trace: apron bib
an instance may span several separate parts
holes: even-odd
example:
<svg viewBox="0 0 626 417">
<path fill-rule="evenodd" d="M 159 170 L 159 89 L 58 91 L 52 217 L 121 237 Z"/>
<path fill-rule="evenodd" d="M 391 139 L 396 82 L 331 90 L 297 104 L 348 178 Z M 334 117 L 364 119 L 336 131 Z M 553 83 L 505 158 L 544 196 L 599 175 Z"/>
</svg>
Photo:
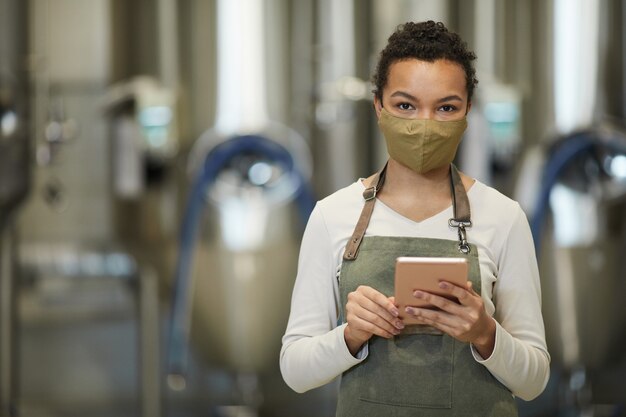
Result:
<svg viewBox="0 0 626 417">
<path fill-rule="evenodd" d="M 517 408 L 511 392 L 492 376 L 487 369 L 473 358 L 469 344 L 461 342 L 431 327 L 425 326 L 407 326 L 400 335 L 390 339 L 373 336 L 368 342 L 369 355 L 363 362 L 353 367 L 342 375 L 336 416 L 341 417 L 393 417 L 448 416 L 517 417 Z M 453 198 L 454 218 L 449 220 L 450 225 L 459 229 L 459 240 L 376 236 L 364 237 L 377 193 L 384 183 L 385 167 L 374 180 L 375 186 L 364 190 L 366 202 L 360 219 L 346 248 L 339 278 L 340 296 L 343 307 L 347 301 L 347 295 L 361 285 L 371 286 L 387 296 L 394 294 L 394 271 L 396 258 L 402 256 L 443 257 L 465 257 L 469 266 L 469 277 L 476 292 L 481 294 L 481 283 L 477 248 L 466 241 L 465 228 L 471 226 L 469 203 L 457 169 L 451 164 L 451 185 Z"/>
</svg>

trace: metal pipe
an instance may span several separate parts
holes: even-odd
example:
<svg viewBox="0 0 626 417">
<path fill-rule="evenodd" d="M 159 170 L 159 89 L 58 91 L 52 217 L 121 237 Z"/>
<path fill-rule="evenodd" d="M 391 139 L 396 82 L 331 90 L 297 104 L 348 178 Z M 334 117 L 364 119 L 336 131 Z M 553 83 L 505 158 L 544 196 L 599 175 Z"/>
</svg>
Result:
<svg viewBox="0 0 626 417">
<path fill-rule="evenodd" d="M 19 60 L 20 56 L 21 38 L 15 39 L 20 30 L 19 26 L 21 22 L 15 18 L 20 7 L 19 1 L 4 0 L 0 0 L 0 28 L 2 36 L 0 36 L 0 70 L 13 69 L 20 66 Z"/>
<path fill-rule="evenodd" d="M 600 0 L 555 0 L 554 5 L 554 101 L 554 110 L 556 127 L 559 133 L 564 134 L 570 133 L 578 128 L 582 128 L 592 125 L 597 96 L 597 80 L 598 64 L 601 59 L 601 49 L 599 43 L 599 20 Z"/>
<path fill-rule="evenodd" d="M 178 25 L 177 4 L 175 0 L 159 0 L 157 16 L 158 22 L 158 50 L 159 70 L 162 82 L 165 87 L 169 89 L 176 90 L 179 84 L 179 78 L 178 33 Z"/>
<path fill-rule="evenodd" d="M 0 222 L 0 417 L 7 417 L 13 415 L 14 386 L 14 375 L 15 371 L 14 366 L 15 361 L 14 356 L 15 351 L 14 346 L 15 311 L 14 298 L 13 249 L 12 228 L 8 225 L 4 225 Z"/>
<path fill-rule="evenodd" d="M 24 118 L 26 93 L 25 59 L 27 47 L 26 2 L 18 0 L 0 0 L 0 163 L 0 417 L 15 416 L 14 402 L 15 398 L 15 353 L 15 299 L 14 288 L 15 280 L 14 231 L 11 215 L 17 205 L 26 195 L 29 183 L 29 144 L 27 138 Z"/>
<path fill-rule="evenodd" d="M 622 89 L 622 101 L 621 105 L 622 111 L 622 118 L 626 120 L 626 0 L 622 0 L 621 3 L 621 45 L 622 51 L 621 55 L 622 59 L 622 66 L 621 71 L 622 77 L 621 81 Z"/>
<path fill-rule="evenodd" d="M 217 30 L 218 34 L 217 63 L 217 101 L 215 121 L 215 130 L 225 136 L 236 134 L 254 133 L 264 130 L 269 120 L 267 105 L 265 68 L 266 64 L 266 44 L 264 33 L 265 20 L 264 15 L 264 2 L 260 0 L 218 0 L 217 5 Z"/>
<path fill-rule="evenodd" d="M 316 121 L 324 136 L 325 153 L 324 158 L 327 163 L 325 167 L 329 189 L 336 190 L 352 182 L 357 173 L 356 168 L 357 164 L 355 155 L 357 148 L 355 109 L 355 103 L 343 97 L 337 86 L 344 80 L 355 79 L 356 71 L 355 7 L 354 0 L 321 0 L 319 4 L 317 23 L 318 40 L 322 54 L 317 66 L 319 99 L 316 110 Z"/>
<path fill-rule="evenodd" d="M 26 126 L 27 102 L 28 95 L 25 69 L 27 44 L 26 27 L 26 10 L 25 3 L 18 0 L 0 0 L 0 216 L 12 212 L 19 202 L 23 200 L 28 190 L 30 179 L 29 171 L 30 149 Z"/>
<path fill-rule="evenodd" d="M 477 0 L 475 3 L 475 19 L 476 23 L 475 30 L 475 37 L 476 51 L 479 58 L 477 62 L 477 69 L 481 77 L 485 77 L 488 81 L 496 78 L 496 62 L 497 56 L 496 42 L 498 35 L 496 32 L 496 4 L 495 0 Z"/>
<path fill-rule="evenodd" d="M 145 417 L 161 417 L 161 389 L 160 342 L 159 331 L 160 325 L 158 287 L 158 277 L 153 268 L 147 265 L 143 265 L 139 274 L 139 291 L 138 291 L 140 344 L 139 349 L 140 356 L 141 388 L 141 415 Z"/>
</svg>

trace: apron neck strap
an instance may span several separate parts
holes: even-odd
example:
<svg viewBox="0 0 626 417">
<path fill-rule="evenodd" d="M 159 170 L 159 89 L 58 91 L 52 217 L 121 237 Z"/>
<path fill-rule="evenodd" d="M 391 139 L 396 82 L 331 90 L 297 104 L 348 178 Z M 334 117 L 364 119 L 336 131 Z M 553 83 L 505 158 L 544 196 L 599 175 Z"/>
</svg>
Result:
<svg viewBox="0 0 626 417">
<path fill-rule="evenodd" d="M 466 237 L 466 227 L 470 227 L 472 226 L 469 200 L 459 173 L 455 165 L 451 163 L 450 168 L 450 175 L 453 204 L 453 217 L 448 222 L 449 226 L 457 228 L 459 241 L 458 250 L 463 254 L 469 254 L 470 250 L 471 250 Z"/>
<path fill-rule="evenodd" d="M 364 205 L 360 216 L 353 233 L 345 248 L 343 259 L 349 261 L 357 259 L 360 246 L 365 234 L 371 218 L 376 200 L 376 195 L 383 187 L 386 175 L 387 163 L 373 178 L 369 186 L 363 191 Z M 459 250 L 463 253 L 469 253 L 469 246 L 467 243 L 465 235 L 465 227 L 471 227 L 471 219 L 469 201 L 459 173 L 455 166 L 451 163 L 450 168 L 450 179 L 454 217 L 449 220 L 449 226 L 458 228 L 459 234 Z"/>
<path fill-rule="evenodd" d="M 471 216 L 469 200 L 463 184 L 458 170 L 454 164 L 450 164 L 450 182 L 452 194 L 453 206 L 453 218 L 449 221 L 450 223 L 454 222 L 460 224 L 462 224 L 466 227 L 471 227 Z M 457 227 L 456 224 L 450 226 Z"/>
<path fill-rule="evenodd" d="M 385 180 L 387 166 L 387 162 L 382 170 L 376 173 L 369 186 L 363 191 L 364 205 L 360 216 L 353 233 L 345 248 L 343 256 L 344 260 L 353 260 L 357 257 L 361 242 L 367 229 L 374 207 L 377 193 L 381 190 Z"/>
</svg>

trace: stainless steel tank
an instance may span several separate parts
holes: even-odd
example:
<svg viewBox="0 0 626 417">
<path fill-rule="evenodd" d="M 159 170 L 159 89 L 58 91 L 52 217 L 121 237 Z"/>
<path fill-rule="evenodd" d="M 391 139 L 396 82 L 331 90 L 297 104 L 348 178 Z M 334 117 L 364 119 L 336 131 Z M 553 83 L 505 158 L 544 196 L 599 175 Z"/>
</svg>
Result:
<svg viewBox="0 0 626 417">
<path fill-rule="evenodd" d="M 590 130 L 565 138 L 558 147 L 561 153 L 576 144 L 576 139 L 584 137 L 591 141 L 588 150 L 580 152 L 569 161 L 547 194 L 548 219 L 541 230 L 536 230 L 537 245 L 541 245 L 540 262 L 542 273 L 543 306 L 548 342 L 554 364 L 569 370 L 581 367 L 590 370 L 600 370 L 609 367 L 623 356 L 623 344 L 626 340 L 626 311 L 623 307 L 623 296 L 626 292 L 626 265 L 622 262 L 626 249 L 626 155 L 626 135 L 617 131 L 604 131 Z M 541 215 L 537 213 L 532 223 L 537 228 L 536 216 Z M 611 146 L 602 139 L 609 139 L 613 142 Z M 551 169 L 546 167 L 548 175 Z"/>
<path fill-rule="evenodd" d="M 29 183 L 29 144 L 26 119 L 27 84 L 25 75 L 26 65 L 27 28 L 25 2 L 18 0 L 0 0 L 0 415 L 12 416 L 15 411 L 15 354 L 16 354 L 14 333 L 15 309 L 14 301 L 15 267 L 15 245 L 11 218 L 15 209 L 27 194 Z"/>
<path fill-rule="evenodd" d="M 29 142 L 27 134 L 26 111 L 27 92 L 26 69 L 26 18 L 24 2 L 9 0 L 0 0 L 0 7 L 0 218 L 19 203 L 27 193 L 29 181 Z"/>
<path fill-rule="evenodd" d="M 609 114 L 624 114 L 622 109 L 617 113 L 610 107 L 621 84 L 611 72 L 617 70 L 619 55 L 609 53 L 611 39 L 624 34 L 615 2 L 553 0 L 551 20 L 545 22 L 549 28 L 552 51 L 552 85 L 543 94 L 553 94 L 544 101 L 552 104 L 553 130 L 545 139 L 559 138 L 542 146 L 546 163 L 543 170 L 544 178 L 536 178 L 544 192 L 544 208 L 550 211 L 550 223 L 543 228 L 543 238 L 539 239 L 539 231 L 535 230 L 537 243 L 543 246 L 540 256 L 544 294 L 544 311 L 548 341 L 554 364 L 567 370 L 583 367 L 587 369 L 604 369 L 623 355 L 621 345 L 626 328 L 625 315 L 619 296 L 626 290 L 626 270 L 620 261 L 625 252 L 626 218 L 626 184 L 623 169 L 626 138 L 622 122 L 608 123 Z M 546 175 L 553 182 L 548 190 Z M 536 209 L 532 217 L 540 216 Z M 623 88 L 623 67 L 621 74 Z"/>
<path fill-rule="evenodd" d="M 298 171 L 301 180 L 309 179 L 311 171 L 311 157 L 305 140 L 299 133 L 279 122 L 272 110 L 286 86 L 282 83 L 274 88 L 268 87 L 270 77 L 284 70 L 284 61 L 275 58 L 273 44 L 282 41 L 284 26 L 270 26 L 271 19 L 286 19 L 267 3 L 259 0 L 217 1 L 217 52 L 216 113 L 213 127 L 199 136 L 189 155 L 190 188 L 178 257 L 173 306 L 171 361 L 177 363 L 170 370 L 174 376 L 184 372 L 185 358 L 187 348 L 182 341 L 189 335 L 196 352 L 214 367 L 247 373 L 265 373 L 276 368 L 281 337 L 286 325 L 297 260 L 299 235 L 303 229 L 297 215 L 296 196 L 299 180 L 295 180 L 291 173 Z M 190 208 L 193 204 L 202 204 L 201 214 Z M 199 223 L 190 230 L 184 225 L 190 221 Z M 199 181 L 205 181 L 205 189 L 197 190 Z M 184 248 L 193 245 L 193 254 Z"/>
</svg>

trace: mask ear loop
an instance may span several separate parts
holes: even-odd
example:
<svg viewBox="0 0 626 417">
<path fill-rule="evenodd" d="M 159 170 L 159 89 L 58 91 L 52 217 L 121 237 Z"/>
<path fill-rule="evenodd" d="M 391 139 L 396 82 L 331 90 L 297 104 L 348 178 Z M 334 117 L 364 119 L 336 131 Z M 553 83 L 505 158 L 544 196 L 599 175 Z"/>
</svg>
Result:
<svg viewBox="0 0 626 417">
<path fill-rule="evenodd" d="M 373 101 L 372 105 L 377 115 L 378 115 L 379 110 L 376 106 L 376 101 Z M 385 108 L 384 107 L 382 99 L 382 94 L 380 98 L 379 97 L 380 108 L 381 110 Z"/>
</svg>

